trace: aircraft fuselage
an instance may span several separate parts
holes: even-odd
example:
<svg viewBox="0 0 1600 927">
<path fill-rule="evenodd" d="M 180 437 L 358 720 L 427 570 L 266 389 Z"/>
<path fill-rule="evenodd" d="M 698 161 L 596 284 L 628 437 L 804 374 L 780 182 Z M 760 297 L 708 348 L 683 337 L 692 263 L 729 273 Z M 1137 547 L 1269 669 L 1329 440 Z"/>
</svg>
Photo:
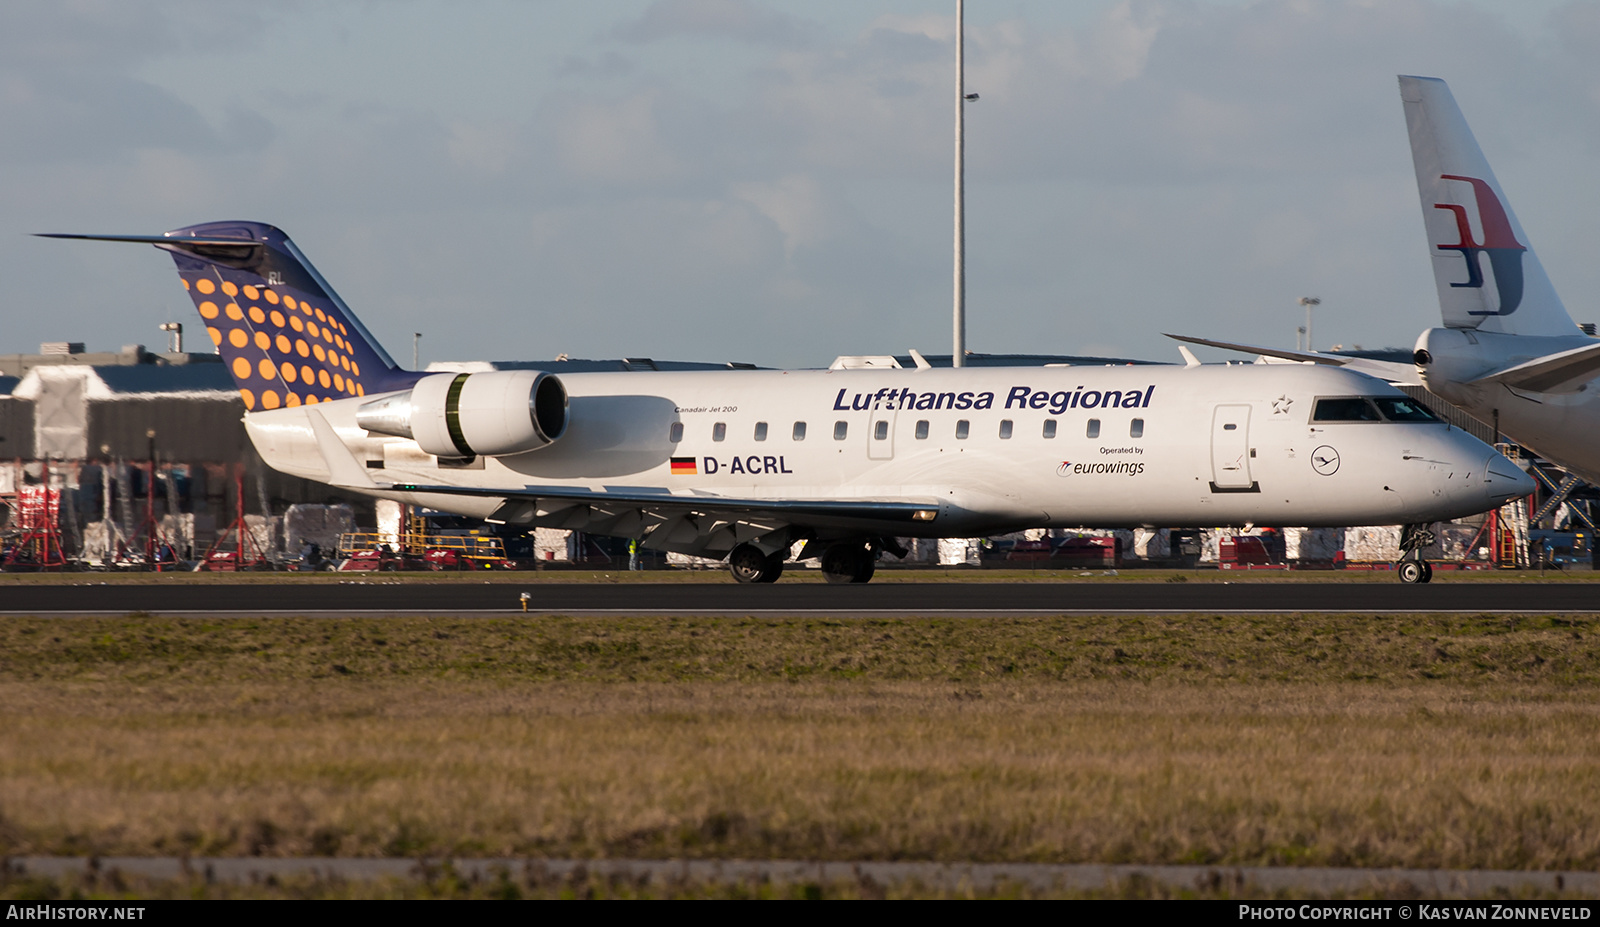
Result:
<svg viewBox="0 0 1600 927">
<path fill-rule="evenodd" d="M 425 455 L 412 440 L 368 433 L 355 424 L 355 410 L 374 396 L 249 414 L 250 436 L 270 466 L 310 479 L 333 481 L 307 414 L 323 416 L 354 459 L 377 483 L 469 486 L 482 488 L 579 487 L 596 491 L 643 490 L 706 498 L 906 500 L 937 508 L 937 517 L 888 531 L 899 536 L 970 536 L 1037 526 L 1331 525 L 1420 523 L 1476 514 L 1526 490 L 1526 478 L 1478 440 L 1441 422 L 1312 421 L 1318 398 L 1403 395 L 1383 382 L 1348 371 L 1303 365 L 1243 365 L 598 373 L 564 375 L 571 422 L 560 440 L 536 451 L 462 464 Z M 485 518 L 497 510 L 498 500 L 388 491 L 378 487 L 370 494 Z"/>
</svg>

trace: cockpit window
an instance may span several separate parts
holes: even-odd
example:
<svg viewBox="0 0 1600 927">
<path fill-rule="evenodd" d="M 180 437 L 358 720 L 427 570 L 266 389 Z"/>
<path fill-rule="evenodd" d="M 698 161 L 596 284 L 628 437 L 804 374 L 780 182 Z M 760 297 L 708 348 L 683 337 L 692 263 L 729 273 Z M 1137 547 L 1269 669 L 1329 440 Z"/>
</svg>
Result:
<svg viewBox="0 0 1600 927">
<path fill-rule="evenodd" d="M 1424 405 L 1410 398 L 1376 397 L 1373 400 L 1387 420 L 1399 422 L 1428 422 L 1439 421 L 1438 417 Z"/>
<path fill-rule="evenodd" d="M 1437 422 L 1441 420 L 1425 406 L 1415 400 L 1405 397 L 1344 397 L 1317 399 L 1312 417 L 1314 422 Z"/>
<path fill-rule="evenodd" d="M 1317 400 L 1312 421 L 1325 422 L 1382 421 L 1376 408 L 1368 399 L 1361 397 L 1342 397 Z"/>
</svg>

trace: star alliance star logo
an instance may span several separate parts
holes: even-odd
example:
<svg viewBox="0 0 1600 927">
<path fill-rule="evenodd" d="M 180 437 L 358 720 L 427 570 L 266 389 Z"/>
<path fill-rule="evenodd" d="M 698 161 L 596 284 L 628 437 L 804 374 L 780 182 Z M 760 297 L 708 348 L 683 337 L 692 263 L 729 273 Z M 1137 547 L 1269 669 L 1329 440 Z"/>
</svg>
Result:
<svg viewBox="0 0 1600 927">
<path fill-rule="evenodd" d="M 1272 401 L 1273 410 L 1273 414 L 1287 414 L 1294 401 L 1285 394 Z"/>
</svg>

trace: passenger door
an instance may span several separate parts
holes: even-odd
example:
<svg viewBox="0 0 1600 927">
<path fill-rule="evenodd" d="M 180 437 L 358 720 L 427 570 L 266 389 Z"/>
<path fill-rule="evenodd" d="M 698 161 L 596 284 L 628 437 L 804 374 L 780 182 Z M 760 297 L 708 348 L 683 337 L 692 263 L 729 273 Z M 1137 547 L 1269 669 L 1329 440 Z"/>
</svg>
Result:
<svg viewBox="0 0 1600 927">
<path fill-rule="evenodd" d="M 1251 407 L 1245 403 L 1215 406 L 1213 419 L 1211 448 L 1213 480 L 1211 486 L 1213 491 L 1251 491 L 1257 487 L 1252 478 L 1250 466 L 1249 423 Z"/>
</svg>

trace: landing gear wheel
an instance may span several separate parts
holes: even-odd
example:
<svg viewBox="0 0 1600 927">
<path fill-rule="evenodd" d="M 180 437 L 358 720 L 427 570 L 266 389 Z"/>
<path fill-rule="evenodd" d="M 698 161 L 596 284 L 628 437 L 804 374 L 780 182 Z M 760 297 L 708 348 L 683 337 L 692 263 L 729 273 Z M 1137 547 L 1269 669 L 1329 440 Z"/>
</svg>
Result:
<svg viewBox="0 0 1600 927">
<path fill-rule="evenodd" d="M 821 568 L 825 579 L 830 583 L 865 583 L 871 579 L 875 571 L 875 553 L 863 546 L 841 543 L 830 546 L 824 553 L 821 559 Z"/>
<path fill-rule="evenodd" d="M 741 544 L 730 553 L 728 560 L 730 571 L 736 580 L 741 583 L 774 583 L 781 576 L 783 569 L 783 551 L 778 551 L 771 555 L 765 554 L 751 544 Z"/>
<path fill-rule="evenodd" d="M 1425 564 L 1418 561 L 1407 560 L 1399 563 L 1397 569 L 1399 578 L 1403 583 L 1412 584 L 1426 583 L 1426 575 Z"/>
<path fill-rule="evenodd" d="M 1423 571 L 1423 575 L 1421 582 L 1425 584 L 1430 583 L 1433 575 L 1433 566 L 1427 561 L 1421 561 Z"/>
</svg>

